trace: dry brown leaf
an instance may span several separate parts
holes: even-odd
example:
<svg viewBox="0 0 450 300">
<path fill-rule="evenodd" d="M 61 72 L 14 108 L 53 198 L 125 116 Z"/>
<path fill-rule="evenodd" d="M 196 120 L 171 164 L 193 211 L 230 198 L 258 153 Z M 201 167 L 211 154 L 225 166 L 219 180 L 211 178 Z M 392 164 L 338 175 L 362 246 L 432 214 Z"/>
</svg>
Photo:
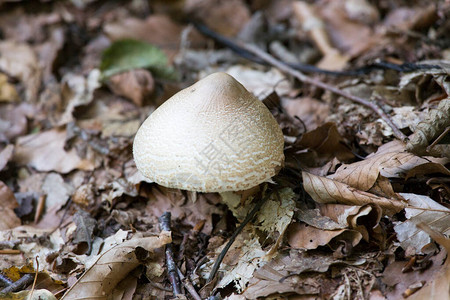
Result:
<svg viewBox="0 0 450 300">
<path fill-rule="evenodd" d="M 10 188 L 2 181 L 0 181 L 0 216 L 1 214 L 0 223 L 0 230 L 10 229 L 21 225 L 21 222 L 14 212 L 14 208 L 18 207 L 18 204 L 14 195 Z"/>
<path fill-rule="evenodd" d="M 425 121 L 418 124 L 410 138 L 406 146 L 406 149 L 411 152 L 419 155 L 432 154 L 433 156 L 450 157 L 450 153 L 435 153 L 432 148 L 428 148 L 431 142 L 445 131 L 450 125 L 450 98 L 447 98 L 440 101 L 437 108 L 430 111 Z"/>
<path fill-rule="evenodd" d="M 363 206 L 351 206 L 339 204 L 327 204 L 319 206 L 321 214 L 331 219 L 337 223 L 345 228 L 353 229 L 360 232 L 365 240 L 368 241 L 369 239 L 369 234 L 378 224 L 380 220 L 382 215 L 381 209 L 376 206 L 367 205 Z"/>
<path fill-rule="evenodd" d="M 307 131 L 318 127 L 324 124 L 330 113 L 329 105 L 326 104 L 321 101 L 308 97 L 302 97 L 294 99 L 282 98 L 282 106 L 290 116 L 294 117 L 296 116 L 302 120 L 305 125 Z"/>
<path fill-rule="evenodd" d="M 219 194 L 199 194 L 196 202 L 190 201 L 184 197 L 180 190 L 165 188 L 161 186 L 155 186 L 147 197 L 149 198 L 144 214 L 150 218 L 150 216 L 159 216 L 167 211 L 171 211 L 173 219 L 178 219 L 192 228 L 193 228 L 200 222 L 206 221 L 202 231 L 207 234 L 211 234 L 213 227 L 213 220 L 212 218 L 214 214 L 220 214 L 221 210 L 217 207 L 221 200 Z M 151 222 L 157 222 L 156 217 L 152 217 L 155 219 Z"/>
<path fill-rule="evenodd" d="M 375 44 L 380 42 L 380 37 L 374 33 L 374 29 L 367 23 L 371 23 L 378 19 L 378 11 L 365 0 L 347 0 L 345 1 L 334 1 L 326 2 L 326 5 L 320 5 L 320 12 L 327 26 L 328 34 L 333 44 L 347 55 L 346 59 L 360 55 L 369 49 Z"/>
<path fill-rule="evenodd" d="M 243 0 L 231 0 L 225 1 L 217 0 L 211 1 L 193 0 L 191 1 L 186 1 L 185 9 L 187 13 L 192 14 L 195 16 L 210 28 L 223 35 L 231 37 L 235 36 L 244 26 L 250 19 L 250 11 Z"/>
<path fill-rule="evenodd" d="M 157 249 L 171 242 L 170 232 L 163 232 L 157 237 L 138 237 L 122 243 L 99 255 L 97 260 L 78 280 L 64 295 L 61 299 L 65 300 L 82 299 L 107 299 L 113 290 L 121 280 L 125 278 L 130 271 L 137 267 L 140 263 L 134 252 L 137 247 L 141 247 L 148 251 L 153 253 Z"/>
<path fill-rule="evenodd" d="M 424 224 L 419 224 L 418 227 L 423 230 L 433 238 L 437 242 L 445 248 L 447 253 L 447 258 L 444 264 L 431 281 L 428 281 L 426 285 L 421 289 L 407 299 L 411 300 L 434 299 L 440 298 L 438 299 L 446 300 L 450 299 L 450 239 L 442 234 L 442 233 L 434 230 L 428 226 Z"/>
<path fill-rule="evenodd" d="M 0 74 L 0 102 L 13 102 L 18 101 L 19 97 L 15 88 L 14 85 L 8 82 L 8 78 L 5 74 L 1 73 Z"/>
<path fill-rule="evenodd" d="M 384 210 L 389 213 L 393 213 L 398 212 L 405 208 L 405 204 L 397 200 L 393 200 L 375 195 L 352 187 L 348 185 L 335 180 L 314 175 L 306 172 L 302 172 L 303 184 L 306 192 L 312 197 L 314 201 L 321 203 L 338 203 L 352 205 L 359 205 L 372 204 L 380 206 Z"/>
<path fill-rule="evenodd" d="M 365 259 L 361 258 L 355 261 L 349 260 L 341 260 L 325 254 L 307 252 L 300 250 L 291 250 L 289 255 L 281 254 L 271 261 L 256 270 L 253 277 L 250 281 L 248 286 L 243 294 L 248 299 L 272 299 L 267 297 L 272 294 L 295 293 L 309 298 L 298 298 L 301 299 L 309 299 L 310 294 L 319 294 L 321 289 L 320 286 L 316 286 L 317 282 L 313 279 L 309 280 L 310 275 L 314 272 L 326 272 L 333 264 L 341 264 L 358 266 L 364 263 Z M 295 276 L 306 272 L 312 272 L 306 276 L 299 278 Z"/>
<path fill-rule="evenodd" d="M 155 84 L 152 75 L 149 71 L 142 69 L 136 69 L 117 74 L 109 78 L 109 83 L 108 85 L 115 94 L 125 97 L 132 100 L 137 106 L 142 106 L 145 99 L 153 93 Z"/>
<path fill-rule="evenodd" d="M 28 128 L 27 129 L 28 122 L 27 117 L 32 116 L 37 109 L 27 103 L 22 103 L 17 106 L 9 105 L 5 106 L 4 105 L 0 111 L 0 140 L 7 142 L 17 137 L 26 133 Z"/>
<path fill-rule="evenodd" d="M 348 242 L 353 246 L 355 246 L 359 243 L 362 238 L 362 236 L 360 232 L 353 230 L 344 229 L 334 230 L 326 230 L 320 229 L 301 223 L 294 223 L 289 226 L 288 231 L 288 242 L 291 247 L 295 249 L 315 249 L 320 246 L 324 246 L 330 243 L 331 240 L 335 239 L 340 240 L 344 240 Z"/>
<path fill-rule="evenodd" d="M 28 165 L 39 171 L 56 171 L 60 173 L 67 173 L 75 169 L 86 170 L 91 170 L 95 167 L 92 162 L 86 159 L 81 159 L 77 154 L 75 149 L 71 149 L 70 151 L 65 151 L 64 147 L 66 139 L 66 130 L 60 129 L 53 129 L 41 133 L 24 136 L 17 139 L 14 157 L 14 161 L 21 165 Z"/>
<path fill-rule="evenodd" d="M 97 69 L 93 69 L 86 78 L 85 76 L 68 73 L 63 77 L 62 82 L 62 90 L 61 92 L 63 100 L 65 104 L 65 110 L 61 117 L 59 121 L 59 125 L 63 125 L 68 123 L 74 121 L 73 113 L 76 107 L 89 104 L 94 98 L 94 91 L 100 87 L 100 71 Z"/>
<path fill-rule="evenodd" d="M 326 31 L 326 26 L 315 10 L 313 6 L 303 1 L 296 1 L 292 3 L 293 10 L 297 19 L 302 26 L 302 30 L 308 33 L 316 45 L 324 56 L 318 64 L 319 67 L 331 70 L 340 70 L 347 64 L 349 57 L 343 54 L 337 49 L 333 47 Z"/>
<path fill-rule="evenodd" d="M 394 28 L 405 31 L 427 27 L 435 21 L 437 17 L 435 4 L 430 3 L 428 6 L 424 7 L 417 6 L 411 7 L 399 7 L 393 10 L 385 17 L 384 24 L 387 27 Z"/>
<path fill-rule="evenodd" d="M 337 157 L 341 161 L 346 161 L 355 158 L 353 154 L 348 148 L 343 145 L 343 139 L 340 135 L 335 124 L 330 122 L 329 122 L 311 131 L 304 134 L 303 135 L 299 143 L 300 146 L 314 151 L 318 153 L 321 159 L 315 162 L 317 164 L 322 165 L 320 162 L 328 161 L 334 157 Z M 308 163 L 307 161 L 304 163 Z"/>
<path fill-rule="evenodd" d="M 399 194 L 408 201 L 408 206 L 405 210 L 407 220 L 394 226 L 394 230 L 396 231 L 398 240 L 399 240 L 402 247 L 412 253 L 421 251 L 422 247 L 431 242 L 429 235 L 422 231 L 416 228 L 417 224 L 422 223 L 443 234 L 450 234 L 450 209 L 444 206 L 439 204 L 427 196 L 404 193 Z"/>
<path fill-rule="evenodd" d="M 35 271 L 37 268 L 36 259 L 39 263 L 39 270 L 52 270 L 51 263 L 45 259 L 49 254 L 59 252 L 65 244 L 64 240 L 59 229 L 55 230 L 52 228 L 40 229 L 35 226 L 19 226 L 12 229 L 4 230 L 0 231 L 0 240 L 6 241 L 7 240 L 19 240 L 22 242 L 17 245 L 17 249 L 21 251 L 21 256 L 15 255 L 10 260 L 17 262 L 15 266 L 20 267 L 26 264 L 32 264 Z M 8 260 L 0 259 L 0 269 L 12 267 L 11 266 Z M 45 236 L 46 243 L 41 243 L 38 237 L 42 237 Z"/>
<path fill-rule="evenodd" d="M 378 178 L 380 173 L 384 176 L 390 178 L 396 178 L 406 175 L 403 173 L 416 166 L 427 163 L 429 161 L 406 152 L 392 152 L 373 156 L 362 161 L 346 165 L 344 164 L 336 170 L 335 174 L 331 175 L 330 178 L 363 191 L 368 191 L 374 185 Z"/>
<path fill-rule="evenodd" d="M 32 103 L 36 98 L 38 94 L 41 82 L 41 69 L 35 52 L 27 43 L 18 43 L 11 41 L 0 41 L 0 69 L 9 75 L 19 79 L 25 86 L 25 100 Z"/>
<path fill-rule="evenodd" d="M 13 157 L 14 145 L 10 144 L 8 144 L 5 148 L 0 151 L 0 171 L 4 169 L 8 163 L 12 158 Z"/>
</svg>

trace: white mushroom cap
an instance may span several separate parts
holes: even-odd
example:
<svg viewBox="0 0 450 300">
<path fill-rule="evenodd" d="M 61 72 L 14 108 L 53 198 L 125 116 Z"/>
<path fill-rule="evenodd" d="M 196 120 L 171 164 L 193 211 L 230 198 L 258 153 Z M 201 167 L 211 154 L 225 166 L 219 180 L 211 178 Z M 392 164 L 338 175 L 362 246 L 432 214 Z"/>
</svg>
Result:
<svg viewBox="0 0 450 300">
<path fill-rule="evenodd" d="M 281 168 L 284 160 L 283 148 L 284 140 L 282 132 L 276 121 L 265 105 L 249 92 L 237 81 L 227 73 L 214 73 L 176 94 L 165 102 L 146 119 L 136 134 L 133 147 L 133 153 L 137 168 L 149 179 L 163 186 L 201 192 L 216 192 L 244 190 L 258 185 L 276 175 Z"/>
</svg>

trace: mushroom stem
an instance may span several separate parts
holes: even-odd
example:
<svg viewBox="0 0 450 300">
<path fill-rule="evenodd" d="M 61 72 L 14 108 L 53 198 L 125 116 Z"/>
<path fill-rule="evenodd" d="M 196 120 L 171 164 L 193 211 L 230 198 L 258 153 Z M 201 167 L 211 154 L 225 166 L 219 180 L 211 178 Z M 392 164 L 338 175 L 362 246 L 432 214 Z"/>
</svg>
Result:
<svg viewBox="0 0 450 300">
<path fill-rule="evenodd" d="M 269 199 L 273 192 L 269 192 L 258 201 L 250 212 L 249 212 L 244 220 L 239 227 L 238 227 L 230 238 L 228 242 L 219 255 L 216 260 L 211 271 L 207 281 L 207 284 L 211 282 L 215 277 L 219 269 L 220 265 L 224 258 L 226 254 L 234 242 L 236 238 L 247 224 L 251 221 L 256 214 L 261 208 L 264 203 Z"/>
</svg>

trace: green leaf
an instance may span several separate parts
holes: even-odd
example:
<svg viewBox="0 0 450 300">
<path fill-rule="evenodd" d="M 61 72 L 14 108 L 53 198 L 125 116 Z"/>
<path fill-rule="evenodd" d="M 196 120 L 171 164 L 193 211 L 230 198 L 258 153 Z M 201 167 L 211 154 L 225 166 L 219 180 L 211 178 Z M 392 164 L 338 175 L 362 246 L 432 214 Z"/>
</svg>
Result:
<svg viewBox="0 0 450 300">
<path fill-rule="evenodd" d="M 174 69 L 168 65 L 168 59 L 164 52 L 155 46 L 145 42 L 130 39 L 115 41 L 109 48 L 105 50 L 102 56 L 102 60 L 100 65 L 100 69 L 104 78 L 108 78 L 115 74 L 138 68 L 145 68 L 150 70 L 155 77 L 171 80 L 176 80 L 177 75 Z"/>
</svg>

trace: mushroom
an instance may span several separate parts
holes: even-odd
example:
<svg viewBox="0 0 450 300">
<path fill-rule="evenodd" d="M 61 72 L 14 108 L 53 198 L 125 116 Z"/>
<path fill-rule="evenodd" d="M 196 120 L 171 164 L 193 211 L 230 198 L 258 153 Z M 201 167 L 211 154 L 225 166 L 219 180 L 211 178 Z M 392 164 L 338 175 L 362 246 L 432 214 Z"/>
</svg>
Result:
<svg viewBox="0 0 450 300">
<path fill-rule="evenodd" d="M 283 165 L 284 157 L 283 151 L 284 143 L 283 133 L 268 108 L 231 76 L 225 73 L 214 73 L 172 96 L 148 117 L 137 131 L 133 146 L 134 160 L 139 171 L 150 180 L 167 187 L 200 192 L 219 192 L 244 190 L 254 187 L 276 175 Z"/>
</svg>

